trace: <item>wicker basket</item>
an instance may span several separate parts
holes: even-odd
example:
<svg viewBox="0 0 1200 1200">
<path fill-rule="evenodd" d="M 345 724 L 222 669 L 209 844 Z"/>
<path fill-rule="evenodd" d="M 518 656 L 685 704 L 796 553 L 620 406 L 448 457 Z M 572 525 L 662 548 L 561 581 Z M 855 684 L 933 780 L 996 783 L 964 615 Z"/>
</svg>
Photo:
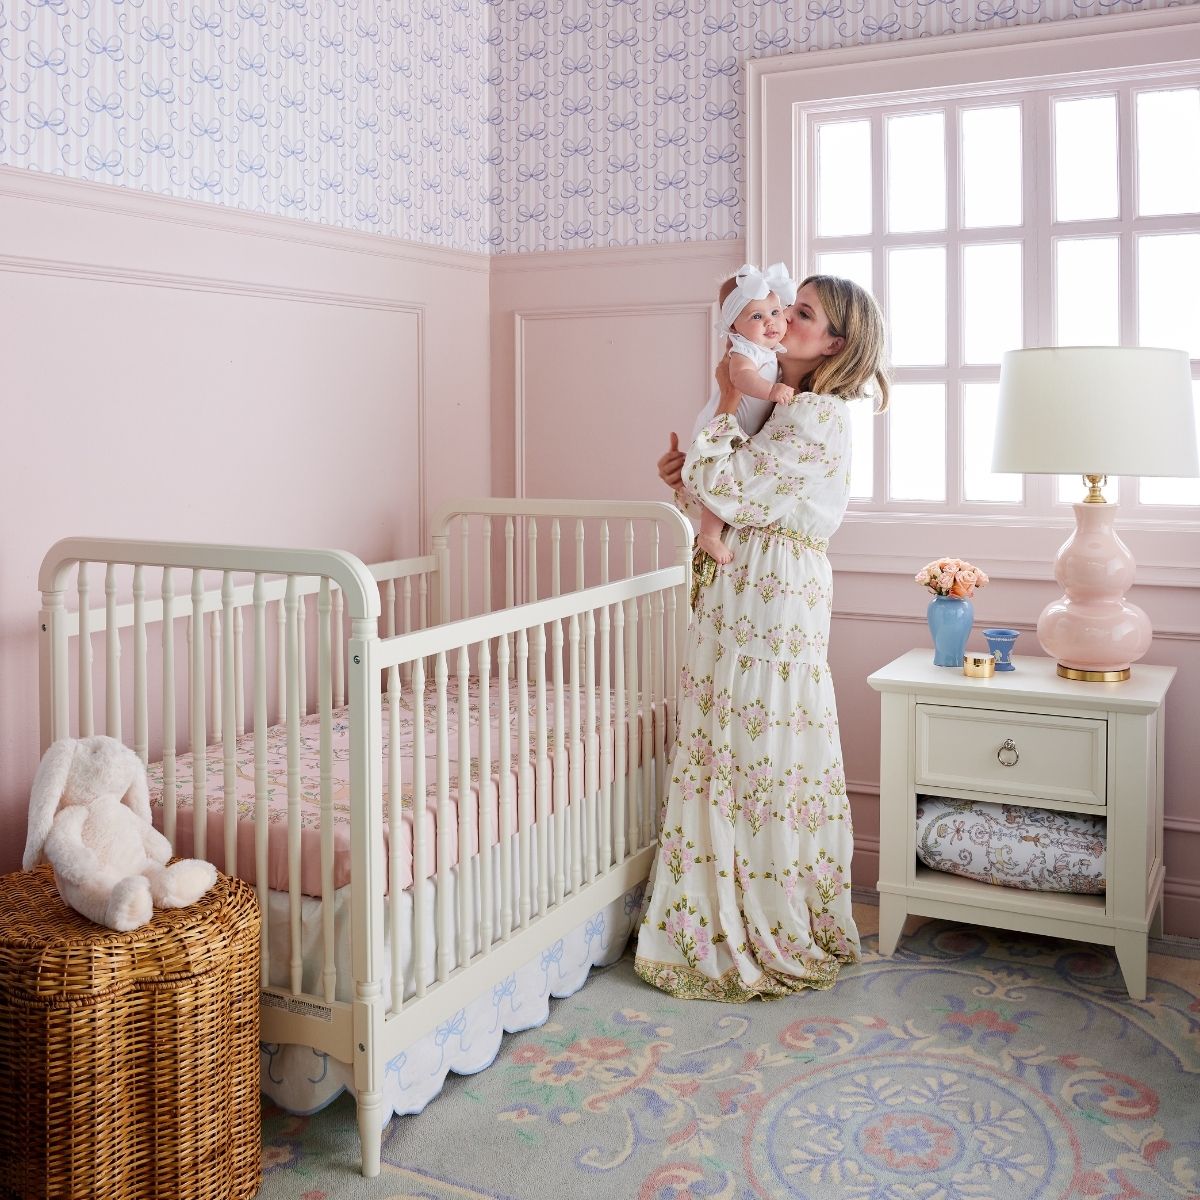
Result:
<svg viewBox="0 0 1200 1200">
<path fill-rule="evenodd" d="M 259 1072 L 259 910 L 251 887 L 223 876 L 201 901 L 186 909 L 158 912 L 147 926 L 122 934 L 95 925 L 61 903 L 48 866 L 33 872 L 0 876 L 0 1196 L 49 1200 L 239 1200 L 256 1195 L 261 1179 Z"/>
</svg>

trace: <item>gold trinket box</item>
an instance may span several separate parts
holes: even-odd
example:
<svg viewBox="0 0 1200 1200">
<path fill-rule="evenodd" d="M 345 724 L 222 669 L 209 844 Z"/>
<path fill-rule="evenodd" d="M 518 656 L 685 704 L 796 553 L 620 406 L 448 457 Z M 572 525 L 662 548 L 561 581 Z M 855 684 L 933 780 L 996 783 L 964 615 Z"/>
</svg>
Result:
<svg viewBox="0 0 1200 1200">
<path fill-rule="evenodd" d="M 963 657 L 963 674 L 972 678 L 991 678 L 995 672 L 995 656 L 990 653 L 966 653 Z"/>
</svg>

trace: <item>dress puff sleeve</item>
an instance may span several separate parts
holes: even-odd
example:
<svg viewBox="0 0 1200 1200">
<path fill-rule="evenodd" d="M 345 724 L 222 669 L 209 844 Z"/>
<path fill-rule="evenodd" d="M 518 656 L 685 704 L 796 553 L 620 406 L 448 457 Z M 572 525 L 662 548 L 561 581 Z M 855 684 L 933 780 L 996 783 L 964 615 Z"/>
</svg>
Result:
<svg viewBox="0 0 1200 1200">
<path fill-rule="evenodd" d="M 732 528 L 766 527 L 792 514 L 807 500 L 817 502 L 846 491 L 850 459 L 849 417 L 844 402 L 837 396 L 803 393 L 791 405 L 779 406 L 759 433 L 748 439 L 734 418 L 724 413 L 715 418 L 699 433 L 686 455 L 682 476 L 685 487 Z"/>
</svg>

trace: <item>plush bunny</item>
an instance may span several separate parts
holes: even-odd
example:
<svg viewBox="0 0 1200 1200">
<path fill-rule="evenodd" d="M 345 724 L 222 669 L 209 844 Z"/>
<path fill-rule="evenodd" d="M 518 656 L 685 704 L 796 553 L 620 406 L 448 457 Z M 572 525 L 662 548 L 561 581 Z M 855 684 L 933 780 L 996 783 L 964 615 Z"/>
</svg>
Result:
<svg viewBox="0 0 1200 1200">
<path fill-rule="evenodd" d="M 154 906 L 176 908 L 196 902 L 217 880 L 213 865 L 193 858 L 166 866 L 172 850 L 166 838 L 152 826 L 145 769 L 139 757 L 121 742 L 103 735 L 80 739 L 62 739 L 51 744 L 38 768 L 31 793 L 28 833 L 23 865 L 29 871 L 45 859 L 53 866 L 57 889 L 65 903 L 92 921 L 118 931 L 134 930 L 151 919 Z"/>
</svg>

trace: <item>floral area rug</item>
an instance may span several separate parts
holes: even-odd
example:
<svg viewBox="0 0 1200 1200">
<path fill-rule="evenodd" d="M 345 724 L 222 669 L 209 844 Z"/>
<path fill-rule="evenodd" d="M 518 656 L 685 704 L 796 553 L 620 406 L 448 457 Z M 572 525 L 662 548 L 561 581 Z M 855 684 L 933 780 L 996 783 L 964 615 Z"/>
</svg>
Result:
<svg viewBox="0 0 1200 1200">
<path fill-rule="evenodd" d="M 603 1197 L 640 1200 L 1200 1200 L 1200 958 L 1152 954 L 1150 994 L 1143 1003 L 1128 999 L 1112 952 L 1044 938 L 928 922 L 905 939 L 891 961 L 873 955 L 874 937 L 864 940 L 864 962 L 846 970 L 833 990 L 741 1005 L 674 1001 L 638 981 L 629 957 L 596 974 L 577 995 L 553 1003 L 547 1024 L 507 1039 L 494 1066 L 474 1077 L 454 1078 L 423 1114 L 393 1120 L 385 1135 L 383 1172 L 373 1181 L 358 1176 L 354 1108 L 347 1096 L 315 1117 L 295 1118 L 266 1106 L 264 1200 L 476 1200 L 579 1200 Z M 866 933 L 875 910 L 855 906 Z"/>
</svg>

